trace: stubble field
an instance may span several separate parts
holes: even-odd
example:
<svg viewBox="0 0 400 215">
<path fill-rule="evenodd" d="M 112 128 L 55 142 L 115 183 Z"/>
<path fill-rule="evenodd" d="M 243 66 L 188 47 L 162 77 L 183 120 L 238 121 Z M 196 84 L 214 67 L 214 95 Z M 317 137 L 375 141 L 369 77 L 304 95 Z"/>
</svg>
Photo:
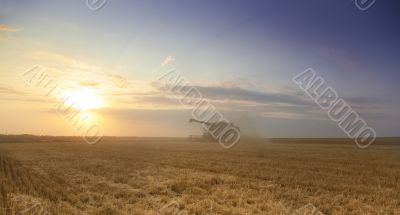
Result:
<svg viewBox="0 0 400 215">
<path fill-rule="evenodd" d="M 366 150 L 360 150 L 352 142 L 330 141 L 297 141 L 283 140 L 275 141 L 250 139 L 244 140 L 235 148 L 226 150 L 216 143 L 189 142 L 185 139 L 135 138 L 126 139 L 118 138 L 105 140 L 95 145 L 76 142 L 0 143 L 0 214 L 16 214 L 20 212 L 27 214 L 163 214 L 211 214 L 237 215 L 251 214 L 400 214 L 400 146 L 393 144 L 377 144 Z"/>
</svg>

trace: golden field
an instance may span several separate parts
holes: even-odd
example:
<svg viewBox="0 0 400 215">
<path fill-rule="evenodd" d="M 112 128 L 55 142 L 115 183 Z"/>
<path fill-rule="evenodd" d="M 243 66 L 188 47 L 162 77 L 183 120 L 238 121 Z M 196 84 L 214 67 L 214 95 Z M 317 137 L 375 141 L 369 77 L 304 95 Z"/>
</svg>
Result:
<svg viewBox="0 0 400 215">
<path fill-rule="evenodd" d="M 183 138 L 107 138 L 93 146 L 79 141 L 65 142 L 0 143 L 0 214 L 145 214 L 188 214 L 192 215 L 211 214 L 237 215 L 248 214 L 400 214 L 400 145 L 384 143 L 377 143 L 366 150 L 358 149 L 353 142 L 340 140 L 284 140 L 245 139 L 232 149 L 226 150 L 217 143 L 190 142 Z M 306 210 L 307 205 L 312 205 L 314 210 Z"/>
</svg>

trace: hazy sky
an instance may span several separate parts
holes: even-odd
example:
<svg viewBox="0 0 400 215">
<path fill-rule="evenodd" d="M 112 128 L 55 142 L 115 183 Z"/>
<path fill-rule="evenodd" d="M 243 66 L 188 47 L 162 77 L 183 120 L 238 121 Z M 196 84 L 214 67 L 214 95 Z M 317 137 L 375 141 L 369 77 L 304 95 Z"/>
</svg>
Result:
<svg viewBox="0 0 400 215">
<path fill-rule="evenodd" d="M 200 125 L 188 124 L 191 112 L 157 86 L 157 76 L 168 67 L 176 69 L 230 120 L 241 126 L 244 133 L 270 137 L 318 137 L 345 136 L 342 132 L 292 81 L 292 77 L 310 67 L 323 77 L 377 132 L 379 136 L 400 136 L 400 118 L 399 76 L 400 60 L 400 2 L 396 0 L 379 0 L 368 10 L 360 11 L 351 0 L 323 1 L 319 0 L 291 1 L 276 0 L 244 1 L 173 1 L 169 0 L 151 1 L 108 0 L 104 7 L 96 11 L 90 10 L 85 1 L 54 1 L 0 0 L 0 133 L 23 133 L 61 135 L 77 135 L 70 125 L 54 111 L 54 104 L 48 102 L 31 86 L 26 85 L 21 75 L 36 65 L 41 65 L 64 90 L 82 100 L 80 104 L 102 124 L 106 135 L 153 136 L 185 136 L 201 132 Z"/>
</svg>

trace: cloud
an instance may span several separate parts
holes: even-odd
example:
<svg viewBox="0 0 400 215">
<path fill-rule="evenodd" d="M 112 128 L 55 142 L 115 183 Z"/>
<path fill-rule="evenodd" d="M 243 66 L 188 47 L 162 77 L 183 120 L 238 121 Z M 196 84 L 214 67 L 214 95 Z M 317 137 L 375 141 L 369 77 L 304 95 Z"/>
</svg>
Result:
<svg viewBox="0 0 400 215">
<path fill-rule="evenodd" d="M 96 87 L 100 85 L 100 83 L 96 82 L 82 82 L 81 81 L 80 86 L 87 87 Z"/>
<path fill-rule="evenodd" d="M 180 101 L 172 96 L 168 96 L 159 94 L 158 94 L 153 95 L 137 96 L 133 98 L 133 102 L 131 101 L 137 109 L 137 107 L 140 107 L 149 109 L 168 110 L 185 110 L 190 109 L 193 107 L 188 107 L 181 104 Z M 222 107 L 219 108 L 222 109 Z"/>
<path fill-rule="evenodd" d="M 201 86 L 193 86 L 196 88 L 202 93 L 204 97 L 215 100 L 228 100 L 245 101 L 257 103 L 277 103 L 297 105 L 309 105 L 310 102 L 295 96 L 287 94 L 278 93 L 274 93 L 255 91 L 244 89 L 239 87 L 225 88 L 227 87 Z"/>
<path fill-rule="evenodd" d="M 48 74 L 57 81 L 62 84 L 67 88 L 91 87 L 96 88 L 104 88 L 114 90 L 124 88 L 129 88 L 130 82 L 127 78 L 117 74 L 117 71 L 110 68 L 105 68 L 100 65 L 91 63 L 73 56 L 68 55 L 61 53 L 43 50 L 30 52 L 30 57 L 38 64 L 45 69 L 46 74 Z"/>
<path fill-rule="evenodd" d="M 277 103 L 294 105 L 297 106 L 306 106 L 310 105 L 310 102 L 298 96 L 288 94 L 272 92 L 265 92 L 245 89 L 240 87 L 228 87 L 224 84 L 219 86 L 204 86 L 200 85 L 192 86 L 186 86 L 186 88 L 192 87 L 198 89 L 204 98 L 211 100 L 222 101 L 237 102 L 241 102 L 265 104 Z M 156 82 L 152 82 L 152 86 L 160 92 L 163 92 L 164 90 L 160 84 Z"/>
<path fill-rule="evenodd" d="M 5 24 L 0 24 L 0 32 L 16 32 L 20 30 L 18 29 L 16 29 L 9 26 Z"/>
<path fill-rule="evenodd" d="M 230 81 L 229 83 L 225 82 L 221 82 L 217 85 L 211 86 L 203 85 L 185 86 L 188 87 L 193 87 L 199 90 L 203 98 L 207 100 L 219 110 L 226 113 L 228 112 L 245 113 L 253 113 L 261 117 L 272 118 L 297 119 L 304 118 L 318 118 L 322 116 L 319 112 L 317 106 L 312 104 L 312 102 L 302 98 L 300 95 L 280 92 L 268 92 L 252 90 L 242 88 L 237 84 Z M 132 94 L 132 104 L 139 104 L 143 107 L 151 107 L 157 109 L 179 109 L 184 110 L 188 108 L 180 104 L 179 95 L 177 98 L 165 92 L 165 90 L 159 82 L 152 82 L 150 85 L 155 89 L 152 93 L 145 95 L 136 95 Z"/>
<path fill-rule="evenodd" d="M 36 98 L 31 96 L 31 94 L 21 91 L 5 87 L 0 86 L 0 100 L 3 101 L 8 101 L 27 102 L 43 102 L 43 99 L 36 99 Z"/>
<path fill-rule="evenodd" d="M 247 112 L 256 114 L 261 117 L 288 119 L 327 119 L 326 112 L 322 110 L 306 95 L 300 92 L 296 89 L 288 88 L 273 91 L 256 87 L 262 90 L 247 89 L 254 88 L 250 82 L 243 85 L 242 81 L 227 81 L 212 85 L 197 84 L 192 86 L 186 85 L 183 89 L 191 87 L 196 88 L 201 94 L 203 98 L 207 100 L 219 110 L 227 112 L 231 111 L 242 112 Z M 150 84 L 155 90 L 153 93 L 148 95 L 134 96 L 136 102 L 143 104 L 152 104 L 166 109 L 171 108 L 176 108 L 185 109 L 180 105 L 179 100 L 166 93 L 161 82 L 153 82 Z M 376 116 L 379 112 L 379 108 L 385 107 L 389 102 L 370 97 L 352 97 L 350 98 L 344 98 L 356 110 L 360 112 L 367 113 L 366 116 Z"/>
<path fill-rule="evenodd" d="M 5 87 L 1 87 L 0 85 L 0 94 L 4 94 L 17 95 L 21 96 L 22 95 L 26 95 L 26 94 L 20 91 L 19 91 Z"/>
<path fill-rule="evenodd" d="M 304 117 L 304 115 L 298 113 L 290 112 L 274 111 L 270 111 L 272 112 L 263 112 L 260 114 L 264 117 L 270 118 L 287 119 L 303 119 Z"/>
<path fill-rule="evenodd" d="M 42 103 L 45 101 L 42 99 L 26 98 L 6 98 L 0 97 L 1 102 L 2 101 L 6 101 L 21 102 L 29 102 Z"/>
<path fill-rule="evenodd" d="M 75 68 L 80 70 L 89 71 L 100 71 L 101 67 L 93 65 L 87 63 L 69 56 L 57 53 L 45 51 L 39 51 L 33 54 L 33 58 L 37 60 L 44 60 L 48 63 L 54 63 L 57 65 L 63 65 L 63 68 Z"/>
<path fill-rule="evenodd" d="M 175 57 L 171 56 L 167 56 L 164 60 L 161 65 L 164 66 L 165 66 L 175 61 L 176 60 Z"/>
</svg>

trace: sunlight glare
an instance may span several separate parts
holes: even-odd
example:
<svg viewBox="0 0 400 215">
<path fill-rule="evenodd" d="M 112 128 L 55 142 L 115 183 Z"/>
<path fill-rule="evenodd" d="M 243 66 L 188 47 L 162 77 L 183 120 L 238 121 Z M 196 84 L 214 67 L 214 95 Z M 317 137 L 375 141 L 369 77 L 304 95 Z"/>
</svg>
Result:
<svg viewBox="0 0 400 215">
<path fill-rule="evenodd" d="M 82 88 L 75 91 L 70 94 L 72 100 L 76 106 L 84 110 L 87 110 L 100 108 L 104 106 L 104 102 L 102 98 L 99 95 L 99 94 L 98 90 L 91 88 L 85 87 L 87 88 Z"/>
</svg>

